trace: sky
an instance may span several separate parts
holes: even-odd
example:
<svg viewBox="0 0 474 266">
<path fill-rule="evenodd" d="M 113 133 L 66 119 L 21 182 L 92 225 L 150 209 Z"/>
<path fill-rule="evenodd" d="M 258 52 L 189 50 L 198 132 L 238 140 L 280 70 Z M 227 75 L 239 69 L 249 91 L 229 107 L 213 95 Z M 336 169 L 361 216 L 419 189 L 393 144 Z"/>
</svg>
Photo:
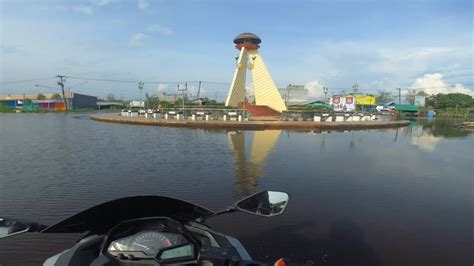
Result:
<svg viewBox="0 0 474 266">
<path fill-rule="evenodd" d="M 463 92 L 473 95 L 474 81 L 473 1 L 367 1 L 340 0 L 314 1 L 286 1 L 150 0 L 75 0 L 65 1 L 1 0 L 1 30 L 0 41 L 1 57 L 0 94 L 51 92 L 58 90 L 55 75 L 88 78 L 87 84 L 82 79 L 68 78 L 65 85 L 74 91 L 104 97 L 111 92 L 118 98 L 138 98 L 137 80 L 145 81 L 144 93 L 154 94 L 158 90 L 176 93 L 178 81 L 182 87 L 187 80 L 190 93 L 196 93 L 197 83 L 191 81 L 202 81 L 201 95 L 222 100 L 226 96 L 235 68 L 235 57 L 238 53 L 231 40 L 241 32 L 255 32 L 262 40 L 260 51 L 277 86 L 283 88 L 290 84 L 306 85 L 313 97 L 322 96 L 322 86 L 328 87 L 330 93 L 350 92 L 354 83 L 359 84 L 359 91 L 371 93 L 386 89 L 396 95 L 396 88 L 423 90 L 429 93 Z M 130 82 L 95 81 L 91 79 L 125 80 Z"/>
</svg>

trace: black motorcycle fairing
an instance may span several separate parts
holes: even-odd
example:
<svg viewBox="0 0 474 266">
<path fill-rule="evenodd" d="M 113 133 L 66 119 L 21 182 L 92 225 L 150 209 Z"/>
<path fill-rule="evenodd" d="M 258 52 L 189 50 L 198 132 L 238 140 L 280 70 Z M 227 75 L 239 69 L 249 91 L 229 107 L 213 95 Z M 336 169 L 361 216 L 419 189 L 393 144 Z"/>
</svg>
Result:
<svg viewBox="0 0 474 266">
<path fill-rule="evenodd" d="M 186 223 L 201 217 L 212 215 L 213 212 L 195 204 L 174 198 L 150 195 L 148 196 L 136 196 L 121 198 L 104 203 L 85 210 L 66 219 L 44 229 L 41 233 L 76 233 L 91 232 L 95 234 L 105 234 L 114 226 L 124 221 L 147 217 L 165 216 L 185 224 Z"/>
<path fill-rule="evenodd" d="M 54 256 L 48 259 L 43 265 L 46 266 L 63 266 L 61 265 L 75 266 L 90 265 L 94 261 L 95 261 L 100 254 L 100 249 L 102 244 L 104 240 L 104 236 L 93 235 L 83 239 L 71 248 L 66 250 L 61 253 Z"/>
</svg>

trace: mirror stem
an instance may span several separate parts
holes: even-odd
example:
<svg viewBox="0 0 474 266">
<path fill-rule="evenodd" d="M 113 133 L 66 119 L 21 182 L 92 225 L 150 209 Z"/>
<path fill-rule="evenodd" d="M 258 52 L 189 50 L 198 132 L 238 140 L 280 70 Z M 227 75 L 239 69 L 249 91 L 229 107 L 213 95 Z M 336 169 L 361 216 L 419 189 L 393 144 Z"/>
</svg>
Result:
<svg viewBox="0 0 474 266">
<path fill-rule="evenodd" d="M 206 220 L 206 219 L 210 218 L 223 214 L 227 213 L 231 213 L 236 212 L 236 210 L 235 206 L 231 206 L 225 209 L 214 213 L 208 216 L 199 218 L 195 220 L 198 222 L 204 223 Z"/>
</svg>

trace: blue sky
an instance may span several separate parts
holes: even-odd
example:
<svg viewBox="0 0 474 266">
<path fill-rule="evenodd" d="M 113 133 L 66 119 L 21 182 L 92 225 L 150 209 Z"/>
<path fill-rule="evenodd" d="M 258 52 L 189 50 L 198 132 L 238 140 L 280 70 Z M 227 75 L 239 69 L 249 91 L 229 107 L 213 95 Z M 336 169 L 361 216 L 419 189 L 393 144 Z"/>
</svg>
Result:
<svg viewBox="0 0 474 266">
<path fill-rule="evenodd" d="M 349 90 L 355 81 L 362 91 L 371 92 L 381 89 L 393 91 L 398 87 L 407 88 L 418 87 L 433 93 L 455 91 L 471 93 L 474 84 L 473 61 L 473 1 L 231 1 L 129 0 L 15 1 L 1 1 L 1 93 L 19 93 L 46 90 L 34 87 L 35 83 L 56 88 L 55 79 L 17 83 L 10 81 L 51 77 L 57 74 L 109 79 L 157 81 L 190 81 L 199 80 L 230 83 L 235 66 L 234 57 L 237 53 L 232 44 L 233 37 L 242 32 L 253 32 L 262 38 L 261 53 L 277 85 L 284 88 L 288 83 L 306 85 L 316 97 L 322 93 L 322 85 L 333 91 Z M 112 92 L 119 97 L 131 98 L 137 95 L 136 83 L 89 82 L 74 91 L 102 96 Z M 209 96 L 223 98 L 229 86 L 217 84 L 203 84 L 203 92 Z M 176 91 L 174 84 L 162 85 L 151 83 L 145 85 L 145 92 L 154 93 L 159 87 L 170 92 Z M 73 85 L 82 81 L 69 78 L 68 85 Z"/>
</svg>

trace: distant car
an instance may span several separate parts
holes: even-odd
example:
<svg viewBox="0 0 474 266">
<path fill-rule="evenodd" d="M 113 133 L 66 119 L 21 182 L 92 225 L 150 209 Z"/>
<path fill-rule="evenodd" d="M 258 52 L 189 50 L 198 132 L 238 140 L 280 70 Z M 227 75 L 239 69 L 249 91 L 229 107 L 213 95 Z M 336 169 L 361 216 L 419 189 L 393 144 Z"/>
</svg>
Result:
<svg viewBox="0 0 474 266">
<path fill-rule="evenodd" d="M 148 114 L 152 114 L 155 112 L 151 109 L 148 109 L 147 112 Z"/>
</svg>

